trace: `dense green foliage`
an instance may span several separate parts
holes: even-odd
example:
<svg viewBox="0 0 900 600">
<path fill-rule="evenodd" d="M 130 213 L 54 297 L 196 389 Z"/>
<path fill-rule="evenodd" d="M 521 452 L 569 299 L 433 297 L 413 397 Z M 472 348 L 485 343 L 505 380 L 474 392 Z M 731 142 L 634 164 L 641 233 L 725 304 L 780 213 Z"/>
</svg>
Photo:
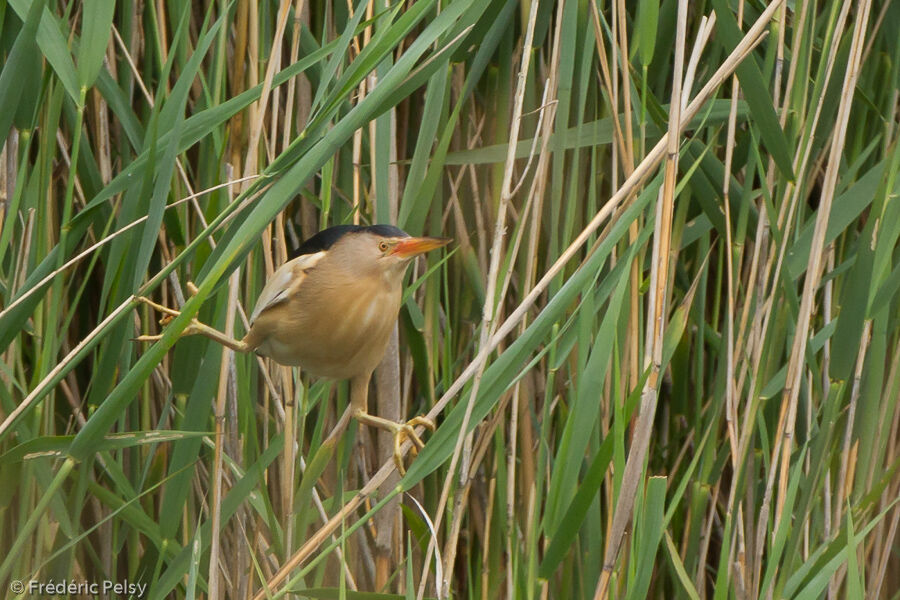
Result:
<svg viewBox="0 0 900 600">
<path fill-rule="evenodd" d="M 897 535 L 900 489 L 900 298 L 900 145 L 900 3 L 864 1 L 596 0 L 207 1 L 8 0 L 0 8 L 0 588 L 16 593 L 16 581 L 128 581 L 148 584 L 146 598 L 303 596 L 353 598 L 358 589 L 391 597 L 534 598 L 896 598 L 900 587 Z M 369 399 L 374 413 L 433 414 L 439 425 L 401 480 L 383 443 L 355 425 L 335 443 L 327 437 L 348 403 L 346 383 L 325 381 L 180 333 L 194 317 L 240 338 L 263 282 L 297 244 L 323 226 L 351 222 L 393 222 L 413 234 L 453 236 L 453 246 L 414 265 L 399 322 L 399 345 L 391 347 Z M 182 310 L 166 327 L 137 294 Z M 159 333 L 158 343 L 134 342 L 135 336 Z"/>
</svg>

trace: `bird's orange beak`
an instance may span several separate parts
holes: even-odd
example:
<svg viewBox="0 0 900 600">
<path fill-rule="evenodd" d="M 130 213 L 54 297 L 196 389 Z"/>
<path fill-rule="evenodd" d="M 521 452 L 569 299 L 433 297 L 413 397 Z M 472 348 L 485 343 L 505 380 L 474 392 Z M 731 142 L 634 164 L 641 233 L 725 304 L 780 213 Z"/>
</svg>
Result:
<svg viewBox="0 0 900 600">
<path fill-rule="evenodd" d="M 445 238 L 421 237 L 411 237 L 401 239 L 394 247 L 392 254 L 397 255 L 403 258 L 409 258 L 444 246 L 450 243 L 453 239 Z"/>
</svg>

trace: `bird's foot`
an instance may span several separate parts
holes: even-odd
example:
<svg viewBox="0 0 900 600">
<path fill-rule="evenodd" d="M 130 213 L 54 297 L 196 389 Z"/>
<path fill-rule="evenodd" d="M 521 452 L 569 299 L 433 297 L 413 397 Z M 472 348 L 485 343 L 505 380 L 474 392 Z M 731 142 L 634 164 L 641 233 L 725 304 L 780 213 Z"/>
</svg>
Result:
<svg viewBox="0 0 900 600">
<path fill-rule="evenodd" d="M 202 335 L 238 352 L 247 352 L 253 349 L 242 340 L 237 340 L 201 322 L 196 318 L 192 318 L 188 325 L 180 332 L 179 337 L 195 335 Z M 147 305 L 164 314 L 158 323 L 164 327 L 181 314 L 179 311 L 157 303 L 143 296 L 135 296 L 136 300 Z M 133 339 L 137 341 L 155 342 L 161 339 L 163 335 L 144 335 Z M 197 293 L 197 288 L 189 281 L 187 288 L 193 296 Z"/>
<path fill-rule="evenodd" d="M 404 423 L 392 423 L 394 427 L 392 432 L 394 449 L 393 457 L 399 473 L 402 477 L 406 472 L 401 451 L 401 447 L 405 438 L 409 438 L 412 444 L 411 450 L 414 455 L 417 455 L 419 450 L 424 449 L 424 443 L 415 430 L 415 426 L 422 426 L 433 432 L 436 428 L 434 423 L 430 418 L 423 416 L 417 416 Z"/>
<path fill-rule="evenodd" d="M 157 303 L 144 296 L 136 296 L 135 298 L 137 301 L 147 305 L 159 312 L 164 313 L 164 316 L 160 319 L 159 323 L 162 327 L 170 322 L 174 317 L 180 315 L 179 311 Z M 143 342 L 155 342 L 162 338 L 161 334 L 155 335 L 143 335 L 132 338 L 132 341 Z"/>
<path fill-rule="evenodd" d="M 430 418 L 423 416 L 418 416 L 406 422 L 396 422 L 359 411 L 354 416 L 359 422 L 385 430 L 393 435 L 393 457 L 399 473 L 405 476 L 405 470 L 401 448 L 404 441 L 407 437 L 412 444 L 412 451 L 417 454 L 420 449 L 424 448 L 424 443 L 415 430 L 415 426 L 422 426 L 432 431 L 436 429 L 435 423 Z"/>
<path fill-rule="evenodd" d="M 161 327 L 167 326 L 173 319 L 181 314 L 179 311 L 157 303 L 143 296 L 137 296 L 135 299 L 164 314 L 158 322 Z M 180 335 L 183 336 L 202 334 L 204 330 L 204 325 L 194 317 Z M 162 333 L 155 335 L 142 335 L 132 339 L 135 341 L 155 342 L 162 338 Z M 196 288 L 192 283 L 188 282 L 188 287 L 192 294 L 196 293 Z"/>
</svg>

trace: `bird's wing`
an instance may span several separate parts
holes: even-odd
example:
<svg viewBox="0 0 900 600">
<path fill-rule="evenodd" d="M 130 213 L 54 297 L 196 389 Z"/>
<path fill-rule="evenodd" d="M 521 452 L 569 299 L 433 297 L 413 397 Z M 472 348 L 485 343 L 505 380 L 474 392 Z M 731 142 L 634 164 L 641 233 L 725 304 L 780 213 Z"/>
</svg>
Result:
<svg viewBox="0 0 900 600">
<path fill-rule="evenodd" d="M 296 290 L 306 276 L 306 271 L 314 267 L 326 253 L 322 251 L 310 254 L 305 254 L 285 263 L 275 271 L 264 287 L 253 310 L 250 320 L 251 325 L 261 313 L 267 309 L 288 299 L 292 292 Z"/>
</svg>

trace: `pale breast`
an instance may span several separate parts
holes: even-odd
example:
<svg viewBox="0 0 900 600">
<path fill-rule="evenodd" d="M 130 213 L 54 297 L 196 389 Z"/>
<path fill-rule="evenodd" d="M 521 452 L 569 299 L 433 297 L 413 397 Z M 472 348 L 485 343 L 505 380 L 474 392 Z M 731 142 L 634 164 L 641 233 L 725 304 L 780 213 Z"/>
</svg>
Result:
<svg viewBox="0 0 900 600">
<path fill-rule="evenodd" d="M 260 314 L 253 327 L 258 341 L 257 352 L 285 365 L 298 366 L 314 375 L 338 379 L 345 379 L 373 370 L 382 358 L 400 306 L 401 288 L 382 280 L 339 280 L 318 281 L 314 268 L 302 286 L 286 300 Z"/>
</svg>

